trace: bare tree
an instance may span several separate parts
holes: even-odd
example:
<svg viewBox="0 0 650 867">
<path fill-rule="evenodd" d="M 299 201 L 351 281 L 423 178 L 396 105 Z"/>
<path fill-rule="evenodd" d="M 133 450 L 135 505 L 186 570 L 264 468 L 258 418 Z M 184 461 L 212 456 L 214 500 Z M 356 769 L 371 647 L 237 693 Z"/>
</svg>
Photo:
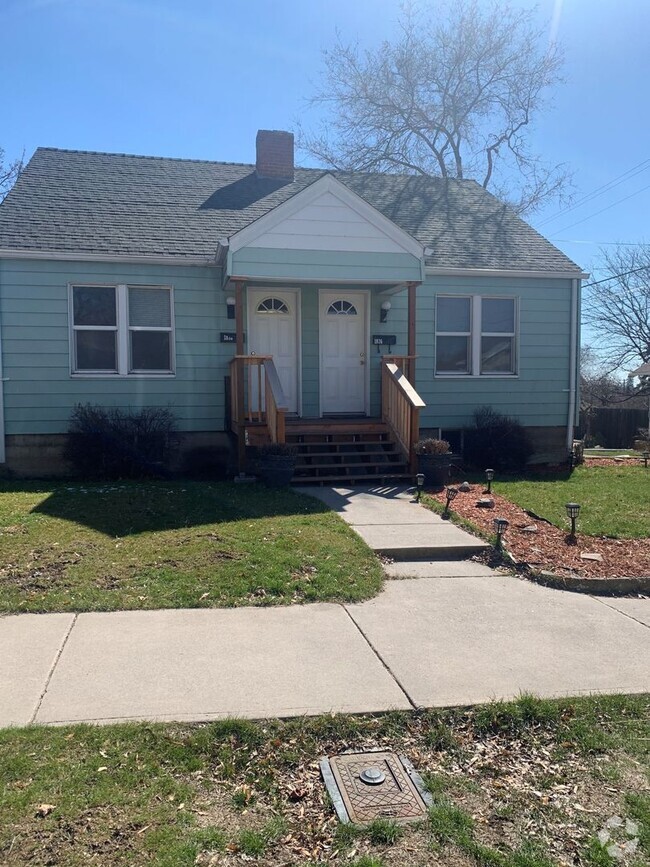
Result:
<svg viewBox="0 0 650 867">
<path fill-rule="evenodd" d="M 598 270 L 604 273 L 604 281 L 585 289 L 584 310 L 584 319 L 596 335 L 594 344 L 599 354 L 611 370 L 636 368 L 640 363 L 650 361 L 650 245 L 618 247 L 612 251 L 601 253 L 602 263 Z"/>
<path fill-rule="evenodd" d="M 561 198 L 571 180 L 563 165 L 548 166 L 529 146 L 532 123 L 546 104 L 547 92 L 559 79 L 562 56 L 557 44 L 548 45 L 545 33 L 534 25 L 534 11 L 514 10 L 506 3 L 494 0 L 488 8 L 477 0 L 449 0 L 436 4 L 436 14 L 426 15 L 412 5 L 402 8 L 398 35 L 373 50 L 362 51 L 357 44 L 344 44 L 339 33 L 333 48 L 324 52 L 323 82 L 310 104 L 327 112 L 317 132 L 299 131 L 299 146 L 327 166 L 342 170 L 402 172 L 474 179 L 521 212 L 532 211 L 551 198 Z"/>
<path fill-rule="evenodd" d="M 3 200 L 9 190 L 15 182 L 23 167 L 23 160 L 22 158 L 9 162 L 5 160 L 5 151 L 0 146 L 0 202 Z"/>
<path fill-rule="evenodd" d="M 606 407 L 629 401 L 633 395 L 632 389 L 627 380 L 618 376 L 606 366 L 591 345 L 581 346 L 580 355 L 580 384 L 581 406 L 585 410 L 597 407 Z"/>
</svg>

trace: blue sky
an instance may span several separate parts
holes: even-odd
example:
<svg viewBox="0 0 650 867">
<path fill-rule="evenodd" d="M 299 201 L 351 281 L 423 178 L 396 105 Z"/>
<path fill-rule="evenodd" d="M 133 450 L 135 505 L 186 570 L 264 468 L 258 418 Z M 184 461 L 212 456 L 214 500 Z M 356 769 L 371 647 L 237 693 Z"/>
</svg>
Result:
<svg viewBox="0 0 650 867">
<path fill-rule="evenodd" d="M 332 43 L 336 27 L 344 37 L 370 46 L 391 35 L 399 9 L 396 0 L 139 0 L 0 0 L 2 111 L 0 142 L 10 158 L 24 151 L 28 157 L 38 145 L 249 162 L 254 159 L 254 141 L 257 128 L 292 128 L 296 119 L 310 122 L 305 102 L 321 69 L 321 49 Z M 566 163 L 575 170 L 576 200 L 647 160 L 649 166 L 606 193 L 563 215 L 556 204 L 535 215 L 530 221 L 581 265 L 596 275 L 598 250 L 601 243 L 650 241 L 647 223 L 650 206 L 650 114 L 648 107 L 650 3 L 643 0 L 541 0 L 538 14 L 553 27 L 566 50 L 565 82 L 555 90 L 553 107 L 540 119 L 535 130 L 535 147 L 551 161 Z M 518 0 L 514 4 L 528 7 L 532 4 Z"/>
</svg>

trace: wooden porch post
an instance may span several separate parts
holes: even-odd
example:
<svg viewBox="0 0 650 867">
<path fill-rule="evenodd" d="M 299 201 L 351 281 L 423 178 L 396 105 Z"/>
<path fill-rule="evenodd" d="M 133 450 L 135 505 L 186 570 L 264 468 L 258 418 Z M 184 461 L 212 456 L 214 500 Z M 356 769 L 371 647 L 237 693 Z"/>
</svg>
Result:
<svg viewBox="0 0 650 867">
<path fill-rule="evenodd" d="M 408 282 L 408 330 L 407 353 L 410 358 L 408 366 L 408 378 L 411 384 L 415 387 L 415 375 L 416 335 L 416 289 L 418 284 L 414 282 Z"/>
<path fill-rule="evenodd" d="M 236 355 L 244 355 L 244 333 L 243 310 L 243 281 L 235 281 L 235 310 L 236 342 Z"/>
<path fill-rule="evenodd" d="M 246 467 L 246 446 L 245 435 L 246 431 L 245 420 L 245 385 L 244 378 L 247 369 L 242 363 L 239 368 L 237 380 L 237 403 L 239 414 L 237 422 L 238 471 L 244 474 Z M 244 356 L 244 333 L 243 310 L 243 281 L 235 281 L 235 316 L 236 338 L 236 355 Z"/>
</svg>

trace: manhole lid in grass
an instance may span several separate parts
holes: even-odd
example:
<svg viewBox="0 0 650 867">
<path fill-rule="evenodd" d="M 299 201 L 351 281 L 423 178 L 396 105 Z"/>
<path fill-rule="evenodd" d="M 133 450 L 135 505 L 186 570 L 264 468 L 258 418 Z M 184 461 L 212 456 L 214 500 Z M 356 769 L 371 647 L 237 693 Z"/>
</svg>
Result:
<svg viewBox="0 0 650 867">
<path fill-rule="evenodd" d="M 340 821 L 346 823 L 365 824 L 379 818 L 391 819 L 398 822 L 406 822 L 421 819 L 432 802 L 421 778 L 407 758 L 391 752 L 370 752 L 352 753 L 322 759 L 320 765 L 322 775 Z"/>
</svg>

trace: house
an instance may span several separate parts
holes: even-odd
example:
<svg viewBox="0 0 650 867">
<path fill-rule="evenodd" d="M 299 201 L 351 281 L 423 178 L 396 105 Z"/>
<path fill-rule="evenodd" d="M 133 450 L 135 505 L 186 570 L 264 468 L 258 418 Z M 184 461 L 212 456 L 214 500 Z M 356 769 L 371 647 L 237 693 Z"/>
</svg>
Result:
<svg viewBox="0 0 650 867">
<path fill-rule="evenodd" d="M 170 406 L 178 417 L 186 450 L 220 446 L 234 433 L 240 469 L 246 469 L 246 443 L 292 440 L 317 456 L 305 460 L 304 478 L 396 477 L 413 472 L 412 444 L 422 432 L 447 437 L 457 447 L 475 408 L 487 405 L 518 418 L 532 433 L 538 462 L 565 460 L 577 415 L 580 268 L 477 183 L 411 175 L 346 173 L 294 167 L 293 135 L 279 131 L 259 131 L 255 165 L 39 148 L 0 208 L 0 302 L 2 365 L 0 460 L 18 474 L 62 472 L 61 448 L 73 406 L 87 402 L 121 407 Z"/>
</svg>

